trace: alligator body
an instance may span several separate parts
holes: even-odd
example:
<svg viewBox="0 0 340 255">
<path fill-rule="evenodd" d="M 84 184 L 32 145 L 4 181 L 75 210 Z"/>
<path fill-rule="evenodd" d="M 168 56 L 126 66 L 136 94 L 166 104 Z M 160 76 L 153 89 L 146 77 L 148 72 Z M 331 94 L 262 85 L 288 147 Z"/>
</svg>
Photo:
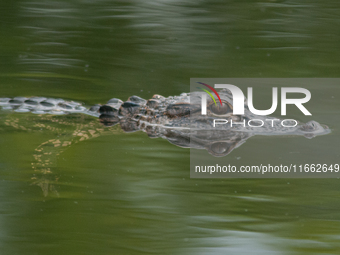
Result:
<svg viewBox="0 0 340 255">
<path fill-rule="evenodd" d="M 330 130 L 325 126 L 313 121 L 306 123 L 299 123 L 293 127 L 289 121 L 283 126 L 277 118 L 252 115 L 245 104 L 245 115 L 237 116 L 232 114 L 232 96 L 228 90 L 222 90 L 220 94 L 222 106 L 214 104 L 211 100 L 207 105 L 207 115 L 201 115 L 201 108 L 200 101 L 201 93 L 183 93 L 178 96 L 163 97 L 155 94 L 149 101 L 133 95 L 125 102 L 116 98 L 111 99 L 104 105 L 95 105 L 91 107 L 85 107 L 80 103 L 58 99 L 39 97 L 27 98 L 23 97 L 9 98 L 0 98 L 0 105 L 5 110 L 11 110 L 17 112 L 31 112 L 37 114 L 45 114 L 58 115 L 78 113 L 97 117 L 104 126 L 113 126 L 117 124 L 126 132 L 143 131 L 147 133 L 150 138 L 161 137 L 178 146 L 189 148 L 205 149 L 214 156 L 225 156 L 245 142 L 250 137 L 256 135 L 302 135 L 309 138 L 319 135 L 329 134 Z M 222 118 L 239 123 L 244 123 L 244 125 L 223 125 L 213 128 L 213 121 L 217 118 Z M 261 127 L 256 126 L 256 121 L 268 124 Z M 251 125 L 248 121 L 256 119 Z"/>
</svg>

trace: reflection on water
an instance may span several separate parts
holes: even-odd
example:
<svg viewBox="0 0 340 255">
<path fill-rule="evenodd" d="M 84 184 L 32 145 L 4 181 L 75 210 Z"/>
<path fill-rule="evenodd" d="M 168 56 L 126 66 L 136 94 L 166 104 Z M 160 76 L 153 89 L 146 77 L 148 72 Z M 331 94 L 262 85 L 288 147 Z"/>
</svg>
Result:
<svg viewBox="0 0 340 255">
<path fill-rule="evenodd" d="M 117 127 L 104 127 L 92 118 L 76 115 L 58 116 L 0 113 L 0 202 L 0 240 L 1 254 L 196 254 L 339 254 L 339 199 L 338 179 L 289 180 L 277 179 L 198 180 L 189 178 L 189 151 L 160 139 L 148 139 L 143 132 L 124 133 Z M 338 3 L 330 0 L 305 2 L 300 0 L 227 2 L 223 1 L 90 1 L 80 0 L 4 1 L 0 2 L 1 39 L 0 50 L 0 64 L 1 96 L 43 96 L 76 100 L 88 104 L 103 103 L 113 97 L 125 99 L 132 95 L 150 99 L 155 92 L 167 96 L 189 91 L 189 77 L 337 77 L 339 65 L 338 37 L 339 13 Z M 328 124 L 333 133 L 310 140 L 285 137 L 278 146 L 277 138 L 248 139 L 247 144 L 227 155 L 231 163 L 237 160 L 250 164 L 262 161 L 264 156 L 280 165 L 297 159 L 303 162 L 311 155 L 317 155 L 327 161 L 338 160 L 339 119 L 337 110 L 340 94 L 337 84 L 313 87 L 310 109 L 317 122 Z M 47 175 L 49 196 L 44 197 L 36 185 L 32 185 L 32 174 L 36 174 L 34 182 Z M 93 139 L 85 139 L 92 134 L 74 133 L 85 129 L 95 131 L 101 135 Z M 47 191 L 45 180 L 39 184 Z M 292 118 L 309 121 L 292 114 Z M 108 130 L 112 135 L 102 135 Z"/>
</svg>

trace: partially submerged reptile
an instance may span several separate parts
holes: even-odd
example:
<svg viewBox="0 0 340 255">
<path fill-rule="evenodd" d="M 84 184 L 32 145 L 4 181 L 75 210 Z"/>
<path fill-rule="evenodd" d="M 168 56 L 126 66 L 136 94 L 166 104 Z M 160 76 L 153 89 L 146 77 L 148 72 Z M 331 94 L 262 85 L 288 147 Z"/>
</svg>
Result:
<svg viewBox="0 0 340 255">
<path fill-rule="evenodd" d="M 86 107 L 80 103 L 66 100 L 40 97 L 30 97 L 0 98 L 0 105 L 3 110 L 22 113 L 30 112 L 39 115 L 35 117 L 31 114 L 31 125 L 21 124 L 16 114 L 10 114 L 11 117 L 5 120 L 6 125 L 25 130 L 45 128 L 61 134 L 58 138 L 49 140 L 39 146 L 34 155 L 36 161 L 32 163 L 32 167 L 45 175 L 51 173 L 50 166 L 52 164 L 51 155 L 58 156 L 62 151 L 73 143 L 88 139 L 117 129 L 112 127 L 118 124 L 124 132 L 144 131 L 152 138 L 161 137 L 178 146 L 187 148 L 204 149 L 216 157 L 225 156 L 245 142 L 250 137 L 256 135 L 301 135 L 309 138 L 330 133 L 329 128 L 314 121 L 310 121 L 306 124 L 300 123 L 293 127 L 286 127 L 281 125 L 277 118 L 252 115 L 245 104 L 245 114 L 241 116 L 232 114 L 232 96 L 228 90 L 221 90 L 220 94 L 222 105 L 215 104 L 212 100 L 207 102 L 207 115 L 201 115 L 200 93 L 183 93 L 178 96 L 163 97 L 155 94 L 149 101 L 133 95 L 125 102 L 116 98 L 111 99 L 105 104 Z M 70 116 L 89 115 L 95 117 L 91 120 L 86 122 L 73 121 L 68 118 L 56 117 L 65 114 L 74 114 Z M 49 189 L 52 190 L 51 179 L 41 178 L 36 182 L 43 190 L 46 196 Z M 217 118 L 222 118 L 226 120 L 245 124 L 243 125 L 219 125 L 213 129 L 213 121 Z M 256 126 L 256 121 L 271 123 L 271 125 Z M 257 119 L 251 125 L 247 124 L 250 119 Z M 100 123 L 107 127 L 102 127 L 98 124 L 98 117 Z M 64 131 L 63 127 L 67 127 L 68 133 Z M 288 121 L 287 125 L 293 124 Z"/>
<path fill-rule="evenodd" d="M 140 130 L 145 132 L 151 137 L 161 137 L 178 146 L 190 148 L 205 149 L 214 156 L 224 156 L 228 154 L 236 147 L 252 136 L 257 135 L 302 135 L 309 138 L 319 135 L 329 134 L 330 130 L 325 126 L 313 121 L 304 124 L 300 123 L 294 127 L 285 127 L 276 122 L 270 120 L 278 120 L 277 118 L 258 116 L 251 113 L 245 104 L 245 115 L 239 116 L 232 115 L 232 97 L 228 90 L 221 90 L 220 95 L 222 102 L 222 106 L 214 104 L 212 100 L 207 103 L 207 115 L 201 116 L 200 93 L 183 93 L 179 96 L 164 97 L 159 95 L 154 95 L 149 101 L 136 96 L 132 96 L 125 102 L 117 98 L 113 98 L 103 105 L 96 105 L 87 108 L 81 104 L 76 102 L 50 98 L 38 97 L 24 98 L 26 97 L 6 98 L 0 98 L 0 105 L 3 109 L 12 110 L 16 112 L 31 112 L 37 114 L 48 114 L 57 115 L 79 113 L 93 116 L 98 118 L 103 125 L 108 126 L 119 124 L 122 129 L 126 132 L 132 132 Z M 213 120 L 222 117 L 227 120 L 232 120 L 239 123 L 245 122 L 245 126 L 239 125 L 221 125 L 213 129 Z M 254 127 L 254 123 L 247 125 L 250 118 L 255 120 L 273 124 L 260 127 Z"/>
</svg>

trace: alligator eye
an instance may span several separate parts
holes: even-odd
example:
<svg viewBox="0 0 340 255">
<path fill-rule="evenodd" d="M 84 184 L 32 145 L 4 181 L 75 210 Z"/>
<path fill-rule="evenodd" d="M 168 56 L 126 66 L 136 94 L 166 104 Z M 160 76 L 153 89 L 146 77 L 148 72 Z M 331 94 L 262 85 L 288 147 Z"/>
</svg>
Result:
<svg viewBox="0 0 340 255">
<path fill-rule="evenodd" d="M 228 104 L 224 102 L 222 102 L 222 107 L 221 105 L 218 101 L 216 105 L 215 104 L 211 104 L 209 108 L 211 112 L 217 115 L 224 115 L 232 111 L 232 110 L 229 104 Z"/>
</svg>

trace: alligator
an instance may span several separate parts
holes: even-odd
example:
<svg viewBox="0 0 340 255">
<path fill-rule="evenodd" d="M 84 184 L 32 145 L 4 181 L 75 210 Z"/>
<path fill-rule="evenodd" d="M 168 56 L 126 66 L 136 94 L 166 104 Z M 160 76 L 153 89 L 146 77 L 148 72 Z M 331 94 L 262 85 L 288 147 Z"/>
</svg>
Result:
<svg viewBox="0 0 340 255">
<path fill-rule="evenodd" d="M 232 114 L 232 97 L 229 90 L 222 90 L 220 94 L 222 105 L 215 105 L 211 98 L 207 105 L 207 112 L 205 116 L 201 115 L 201 108 L 200 101 L 201 93 L 196 92 L 190 93 L 183 93 L 177 96 L 164 97 L 156 94 L 151 99 L 146 100 L 137 96 L 131 96 L 124 102 L 118 98 L 113 98 L 103 105 L 98 104 L 87 108 L 80 103 L 61 99 L 38 97 L 30 97 L 0 98 L 0 105 L 5 110 L 12 110 L 16 112 L 31 112 L 39 115 L 43 114 L 58 115 L 78 113 L 97 117 L 104 126 L 109 127 L 118 124 L 126 132 L 143 131 L 153 138 L 159 137 L 167 139 L 171 143 L 181 147 L 201 149 L 206 149 L 212 156 L 226 156 L 235 148 L 244 143 L 246 139 L 256 135 L 302 135 L 309 138 L 330 133 L 329 127 L 312 120 L 307 123 L 299 123 L 294 127 L 281 126 L 277 118 L 258 116 L 251 113 L 245 102 L 245 115 L 237 116 Z M 245 122 L 245 126 L 237 125 L 232 126 L 224 125 L 213 129 L 213 120 L 218 117 L 237 122 Z M 273 124 L 257 127 L 254 123 L 250 125 L 247 121 L 253 119 Z"/>
<path fill-rule="evenodd" d="M 38 146 L 34 155 L 35 161 L 32 165 L 33 169 L 45 175 L 51 174 L 52 156 L 56 157 L 66 148 L 75 143 L 111 132 L 117 132 L 117 126 L 125 132 L 143 131 L 151 138 L 164 138 L 174 145 L 185 148 L 205 149 L 214 157 L 223 157 L 229 154 L 236 148 L 245 143 L 246 140 L 255 135 L 294 135 L 312 138 L 318 135 L 324 135 L 330 132 L 330 128 L 315 121 L 293 125 L 289 119 L 284 127 L 277 118 L 265 116 L 257 116 L 251 113 L 245 102 L 245 115 L 233 115 L 232 96 L 228 90 L 223 90 L 219 92 L 222 104 L 215 104 L 212 99 L 208 99 L 206 116 L 201 114 L 201 92 L 183 93 L 178 96 L 164 97 L 156 94 L 151 99 L 147 100 L 137 96 L 130 96 L 126 102 L 116 98 L 110 99 L 106 104 L 87 107 L 78 102 L 59 99 L 40 97 L 28 97 L 0 98 L 0 107 L 9 113 L 4 125 L 24 130 L 47 129 L 59 134 L 56 139 L 51 139 Z M 53 190 L 53 186 L 48 178 L 37 178 L 37 183 L 43 190 L 45 196 L 49 190 Z M 231 122 L 244 123 L 244 125 L 219 125 L 213 129 L 213 123 L 215 118 L 223 118 Z M 26 119 L 24 124 L 22 119 L 18 118 L 15 112 L 22 113 L 34 113 L 24 115 Z M 87 122 L 79 121 L 80 116 L 90 116 Z M 271 125 L 256 126 L 256 121 L 270 123 Z M 249 120 L 257 119 L 250 125 Z M 68 127 L 65 133 L 64 127 Z"/>
</svg>

